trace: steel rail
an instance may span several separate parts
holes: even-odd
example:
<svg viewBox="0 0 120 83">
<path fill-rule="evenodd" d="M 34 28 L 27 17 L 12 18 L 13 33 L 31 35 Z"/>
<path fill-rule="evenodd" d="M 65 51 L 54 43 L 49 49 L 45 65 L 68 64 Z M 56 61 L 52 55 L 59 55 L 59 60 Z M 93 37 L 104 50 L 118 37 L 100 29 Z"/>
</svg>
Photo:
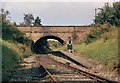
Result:
<svg viewBox="0 0 120 83">
<path fill-rule="evenodd" d="M 95 79 L 99 82 L 103 82 L 114 83 L 120 83 L 120 82 L 111 80 L 106 78 L 104 78 L 102 77 L 91 73 L 80 69 L 74 67 L 63 63 L 56 60 L 51 57 L 50 56 L 49 54 L 48 56 L 49 58 L 55 61 L 68 67 L 69 68 L 76 70 L 74 71 L 79 71 L 81 73 L 82 71 L 84 75 L 88 76 L 93 79 Z M 76 65 L 77 65 L 77 64 L 76 63 Z"/>
<path fill-rule="evenodd" d="M 54 82 L 58 82 L 57 81 L 54 77 L 53 75 L 52 77 L 52 75 L 45 67 L 41 62 L 40 64 L 40 59 L 38 58 L 35 59 L 38 61 L 39 66 L 42 66 L 50 77 Z"/>
</svg>

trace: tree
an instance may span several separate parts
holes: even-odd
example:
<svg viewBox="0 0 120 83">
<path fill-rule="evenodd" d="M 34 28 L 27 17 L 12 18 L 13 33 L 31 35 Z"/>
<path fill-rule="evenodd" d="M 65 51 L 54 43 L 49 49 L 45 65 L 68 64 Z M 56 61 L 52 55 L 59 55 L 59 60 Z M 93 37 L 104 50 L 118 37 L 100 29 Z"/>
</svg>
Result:
<svg viewBox="0 0 120 83">
<path fill-rule="evenodd" d="M 13 22 L 12 24 L 13 26 L 17 26 L 16 22 Z"/>
<path fill-rule="evenodd" d="M 112 4 L 114 5 L 112 6 L 111 6 L 107 3 L 105 4 L 103 8 L 99 8 L 100 10 L 95 17 L 95 18 L 94 22 L 100 24 L 108 23 L 115 26 L 120 26 L 120 2 L 116 2 Z"/>
<path fill-rule="evenodd" d="M 5 22 L 6 23 L 10 23 L 9 18 L 10 18 L 9 14 L 10 16 L 10 12 L 7 10 L 3 10 L 5 9 L 1 8 L 0 13 L 0 23 Z"/>
<path fill-rule="evenodd" d="M 31 26 L 34 19 L 33 15 L 31 14 L 24 14 L 24 25 L 27 26 Z"/>
<path fill-rule="evenodd" d="M 19 26 L 25 26 L 24 22 L 20 22 L 22 23 L 19 23 Z"/>
<path fill-rule="evenodd" d="M 120 2 L 115 2 L 117 3 L 113 3 L 113 7 L 115 11 L 114 14 L 115 18 L 114 16 L 115 20 L 115 25 L 116 25 L 120 26 Z"/>
<path fill-rule="evenodd" d="M 0 30 L 2 30 L 2 33 L 1 32 L 0 35 L 2 34 L 2 38 L 4 40 L 13 40 L 14 36 L 16 36 L 16 38 L 24 34 L 22 32 L 18 30 L 19 29 L 15 27 L 17 26 L 13 26 L 13 25 L 9 20 L 10 16 L 9 18 L 10 12 L 3 9 L 1 9 L 0 16 L 0 18 L 3 18 L 1 19 L 0 20 L 0 27 L 2 24 L 2 29 L 1 28 Z"/>
<path fill-rule="evenodd" d="M 41 26 L 41 19 L 38 17 L 36 17 L 34 24 L 34 26 Z"/>
</svg>

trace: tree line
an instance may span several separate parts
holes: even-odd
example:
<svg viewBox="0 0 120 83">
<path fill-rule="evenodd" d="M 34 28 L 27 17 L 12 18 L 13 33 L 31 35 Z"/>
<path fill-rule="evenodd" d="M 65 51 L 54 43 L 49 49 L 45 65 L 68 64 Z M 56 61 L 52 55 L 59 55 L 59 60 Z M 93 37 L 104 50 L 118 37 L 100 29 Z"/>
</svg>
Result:
<svg viewBox="0 0 120 83">
<path fill-rule="evenodd" d="M 94 21 L 95 24 L 101 24 L 108 23 L 113 26 L 120 26 L 120 0 L 119 2 L 115 2 L 111 5 L 108 3 L 107 3 L 101 8 L 97 8 L 100 10 L 96 15 Z M 41 21 L 41 20 L 38 15 L 35 19 L 33 15 L 34 14 L 27 13 L 29 14 L 24 14 L 23 20 L 24 21 L 19 24 L 21 26 L 42 26 Z M 4 9 L 1 9 L 1 15 L 3 16 L 0 17 L 0 21 L 2 17 L 2 20 L 7 19 L 6 21 L 9 23 L 10 15 L 9 17 L 10 13 L 9 11 L 4 11 Z M 16 22 L 13 22 L 13 25 L 16 25 Z"/>
<path fill-rule="evenodd" d="M 97 8 L 100 10 L 95 17 L 94 21 L 96 25 L 97 24 L 101 24 L 108 23 L 113 26 L 120 26 L 120 1 L 118 2 L 114 2 L 110 7 L 110 4 L 108 3 L 105 4 L 103 8 Z"/>
<path fill-rule="evenodd" d="M 23 22 L 18 25 L 23 26 L 42 26 L 41 21 L 41 19 L 37 16 L 34 20 L 34 18 L 33 14 L 24 14 L 24 22 Z"/>
<path fill-rule="evenodd" d="M 24 21 L 18 24 L 21 26 L 42 26 L 41 21 L 41 20 L 38 15 L 35 19 L 33 15 L 34 14 L 27 13 L 29 14 L 24 14 L 23 20 Z M 0 14 L 0 24 L 4 23 L 11 24 L 16 26 L 17 25 L 16 22 L 11 23 L 10 20 L 11 16 L 10 18 L 10 12 L 9 11 L 2 8 L 1 7 Z"/>
<path fill-rule="evenodd" d="M 28 38 L 25 36 L 23 35 L 26 34 L 22 32 L 16 27 L 15 22 L 11 23 L 13 22 L 10 22 L 10 12 L 6 10 L 2 9 L 0 11 L 0 25 L 1 26 L 0 29 L 1 27 L 0 31 L 1 29 L 2 33 L 0 33 L 1 36 L 2 34 L 2 39 L 8 41 L 16 42 L 24 44 L 28 46 L 31 44 L 32 40 Z"/>
</svg>

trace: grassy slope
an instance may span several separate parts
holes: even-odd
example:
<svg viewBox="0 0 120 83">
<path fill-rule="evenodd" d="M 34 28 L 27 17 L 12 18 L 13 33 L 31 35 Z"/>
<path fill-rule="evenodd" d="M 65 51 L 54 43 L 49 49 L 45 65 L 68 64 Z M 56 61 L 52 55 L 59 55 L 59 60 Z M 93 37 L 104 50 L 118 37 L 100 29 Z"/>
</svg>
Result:
<svg viewBox="0 0 120 83">
<path fill-rule="evenodd" d="M 21 44 L 15 43 L 17 44 L 13 43 L 9 43 L 8 41 L 0 40 L 1 43 L 2 41 L 2 70 L 3 76 L 2 74 L 3 81 L 7 81 L 7 80 L 11 79 L 12 76 L 10 72 L 15 70 L 19 67 L 20 67 L 18 63 L 22 60 L 23 56 L 28 54 L 28 56 L 31 52 L 30 53 L 28 49 L 25 51 L 22 50 L 21 46 L 24 46 Z"/>
<path fill-rule="evenodd" d="M 104 35 L 107 34 L 109 37 L 109 39 L 104 42 L 104 36 L 101 38 L 87 45 L 83 44 L 85 43 L 73 45 L 73 49 L 78 52 L 84 56 L 91 58 L 97 61 L 98 62 L 103 63 L 101 64 L 108 65 L 106 66 L 112 68 L 118 64 L 118 29 L 116 28 L 111 28 L 111 31 L 109 32 L 104 34 Z M 57 49 L 58 50 L 66 50 L 66 46 L 63 46 Z"/>
<path fill-rule="evenodd" d="M 19 58 L 20 56 L 18 55 L 22 55 L 21 54 L 18 49 L 14 44 L 9 43 L 5 41 L 3 42 L 1 43 L 3 43 L 2 46 L 2 54 L 3 64 L 3 68 L 7 68 L 10 69 L 15 66 L 15 63 L 19 62 Z"/>
<path fill-rule="evenodd" d="M 101 63 L 102 63 L 111 67 L 112 65 L 112 67 L 116 65 L 117 65 L 118 61 L 117 58 L 118 60 L 118 30 L 114 28 L 115 29 L 113 29 L 109 32 L 108 33 L 110 34 L 110 38 L 105 42 L 104 42 L 103 38 L 102 38 L 87 45 L 82 44 L 78 45 L 76 45 L 75 44 L 74 49 L 83 55 L 94 59 Z"/>
<path fill-rule="evenodd" d="M 8 81 L 12 76 L 12 72 L 20 67 L 18 63 L 23 60 L 22 59 L 22 58 L 27 57 L 32 53 L 29 47 L 28 46 L 31 42 L 32 41 L 24 36 L 24 35 L 25 34 L 20 31 L 14 26 L 10 24 L 9 24 L 5 21 L 3 21 L 2 24 L 2 39 L 0 39 L 0 43 L 2 42 L 2 44 L 0 44 L 0 48 L 1 46 L 2 48 L 2 74 L 3 72 L 2 76 L 3 80 L 2 78 L 3 81 Z"/>
<path fill-rule="evenodd" d="M 19 54 L 20 53 L 17 47 L 13 44 L 11 44 L 5 41 L 1 40 L 0 41 L 1 43 L 2 41 L 2 77 L 3 79 L 1 80 L 5 81 L 9 80 L 11 76 L 10 72 L 8 71 L 13 71 L 17 65 L 18 61 L 19 63 L 19 57 L 20 59 Z"/>
</svg>

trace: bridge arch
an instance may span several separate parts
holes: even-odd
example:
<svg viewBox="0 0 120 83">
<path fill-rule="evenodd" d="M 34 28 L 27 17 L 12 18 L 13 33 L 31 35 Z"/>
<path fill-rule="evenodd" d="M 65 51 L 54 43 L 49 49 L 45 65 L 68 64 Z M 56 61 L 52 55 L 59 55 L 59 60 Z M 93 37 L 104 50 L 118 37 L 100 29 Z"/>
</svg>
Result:
<svg viewBox="0 0 120 83">
<path fill-rule="evenodd" d="M 55 40 L 58 40 L 61 44 L 64 44 L 64 40 L 62 40 L 60 37 L 54 36 L 53 35 L 44 36 L 40 38 L 34 43 L 34 45 L 33 45 L 33 51 L 38 54 L 38 53 L 47 53 L 50 49 L 48 49 L 50 47 L 48 45 L 47 39 L 55 39 Z M 47 50 L 46 50 L 47 49 Z"/>
</svg>

